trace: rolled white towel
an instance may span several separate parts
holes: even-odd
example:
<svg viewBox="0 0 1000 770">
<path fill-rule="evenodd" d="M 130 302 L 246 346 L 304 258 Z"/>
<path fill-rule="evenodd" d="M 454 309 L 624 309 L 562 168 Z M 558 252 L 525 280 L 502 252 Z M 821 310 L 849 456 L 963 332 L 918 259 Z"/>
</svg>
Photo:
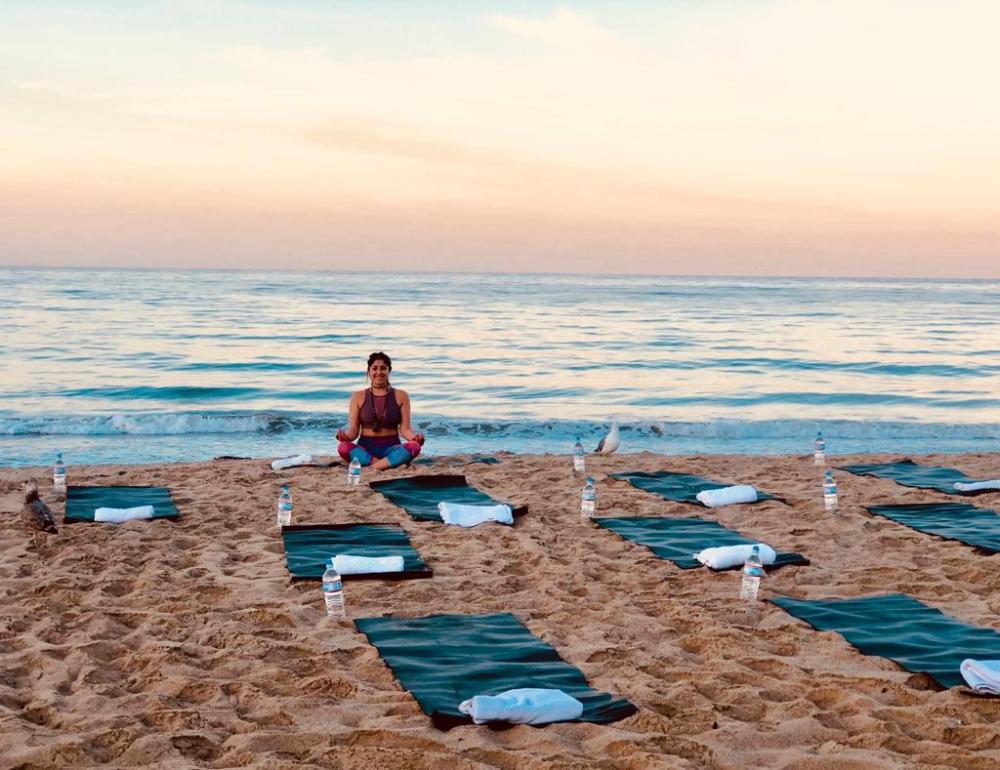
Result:
<svg viewBox="0 0 1000 770">
<path fill-rule="evenodd" d="M 295 456 L 284 458 L 280 458 L 272 461 L 271 466 L 273 470 L 282 470 L 288 468 L 313 464 L 313 458 L 311 454 L 301 454 Z"/>
<path fill-rule="evenodd" d="M 338 554 L 332 559 L 334 568 L 342 575 L 400 572 L 404 570 L 404 557 L 399 555 L 375 557 L 347 554 Z"/>
<path fill-rule="evenodd" d="M 509 525 L 513 524 L 512 508 L 504 503 L 492 506 L 485 506 L 439 502 L 438 507 L 442 519 L 445 523 L 465 527 L 471 527 L 487 521 L 494 521 Z"/>
<path fill-rule="evenodd" d="M 1000 479 L 988 480 L 976 482 L 954 482 L 954 488 L 958 491 L 967 492 L 985 490 L 1000 490 Z"/>
<path fill-rule="evenodd" d="M 696 495 L 697 499 L 707 507 L 718 507 L 731 504 L 757 502 L 758 492 L 752 485 L 736 485 L 717 489 L 704 490 Z"/>
<path fill-rule="evenodd" d="M 987 660 L 965 659 L 960 665 L 960 672 L 969 686 L 977 692 L 996 695 L 1000 695 L 1000 660 Z"/>
<path fill-rule="evenodd" d="M 694 555 L 695 559 L 704 565 L 716 570 L 728 569 L 735 566 L 743 564 L 752 552 L 753 544 L 745 544 L 741 545 L 725 546 L 707 548 Z M 775 550 L 768 545 L 759 542 L 759 553 L 762 565 L 769 565 L 774 563 L 777 557 Z"/>
<path fill-rule="evenodd" d="M 573 720 L 579 718 L 583 712 L 583 703 L 559 689 L 523 688 L 506 691 L 494 696 L 478 695 L 459 704 L 459 710 L 463 713 L 470 715 L 477 725 L 492 721 L 504 721 L 517 724 L 541 725 L 552 722 Z"/>
<path fill-rule="evenodd" d="M 149 519 L 153 517 L 155 510 L 153 505 L 144 505 L 125 509 L 104 507 L 95 509 L 95 513 L 94 518 L 95 522 L 116 523 L 122 523 L 129 520 L 138 519 Z"/>
</svg>

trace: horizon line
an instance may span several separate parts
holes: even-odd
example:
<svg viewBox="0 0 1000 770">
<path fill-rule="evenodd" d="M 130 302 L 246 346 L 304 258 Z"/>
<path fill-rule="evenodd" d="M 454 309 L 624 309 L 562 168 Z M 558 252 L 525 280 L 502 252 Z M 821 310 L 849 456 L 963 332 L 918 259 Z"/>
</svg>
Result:
<svg viewBox="0 0 1000 770">
<path fill-rule="evenodd" d="M 395 275 L 455 275 L 488 276 L 515 275 L 565 277 L 648 278 L 733 279 L 820 280 L 894 281 L 1000 282 L 1000 273 L 995 277 L 970 277 L 948 276 L 838 275 L 747 274 L 727 273 L 710 274 L 694 273 L 635 273 L 579 272 L 513 271 L 487 270 L 394 270 Z M 271 268 L 207 267 L 157 267 L 90 265 L 25 265 L 0 263 L 0 270 L 55 271 L 100 271 L 202 273 L 290 273 L 305 274 L 364 275 L 381 274 L 379 270 L 368 270 L 279 267 Z"/>
</svg>

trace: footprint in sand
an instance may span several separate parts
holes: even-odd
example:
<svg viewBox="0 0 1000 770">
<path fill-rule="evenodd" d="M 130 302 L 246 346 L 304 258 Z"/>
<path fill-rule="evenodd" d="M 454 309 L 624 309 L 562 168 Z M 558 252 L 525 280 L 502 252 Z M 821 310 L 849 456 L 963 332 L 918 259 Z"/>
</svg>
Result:
<svg viewBox="0 0 1000 770">
<path fill-rule="evenodd" d="M 204 762 L 211 762 L 221 757 L 222 751 L 217 744 L 204 735 L 196 734 L 189 734 L 171 737 L 171 743 L 184 757 Z"/>
<path fill-rule="evenodd" d="M 118 598 L 132 592 L 134 585 L 134 581 L 124 581 L 114 581 L 101 587 L 101 591 L 107 595 Z"/>
</svg>

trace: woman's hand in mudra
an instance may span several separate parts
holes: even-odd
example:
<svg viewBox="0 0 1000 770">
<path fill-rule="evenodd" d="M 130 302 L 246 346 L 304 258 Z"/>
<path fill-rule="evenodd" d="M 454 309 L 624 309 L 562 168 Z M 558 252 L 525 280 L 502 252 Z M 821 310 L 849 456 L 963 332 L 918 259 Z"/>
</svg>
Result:
<svg viewBox="0 0 1000 770">
<path fill-rule="evenodd" d="M 422 446 L 425 442 L 425 437 L 423 433 L 416 433 L 412 440 L 418 442 Z"/>
<path fill-rule="evenodd" d="M 338 442 L 348 442 L 352 440 L 348 435 L 343 428 L 342 428 L 337 431 L 336 437 L 335 437 Z"/>
</svg>

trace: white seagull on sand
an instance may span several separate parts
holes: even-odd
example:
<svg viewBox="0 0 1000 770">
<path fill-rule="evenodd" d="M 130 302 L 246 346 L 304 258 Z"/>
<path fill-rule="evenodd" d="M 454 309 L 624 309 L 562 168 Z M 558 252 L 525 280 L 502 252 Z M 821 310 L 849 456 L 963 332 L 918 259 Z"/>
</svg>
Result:
<svg viewBox="0 0 1000 770">
<path fill-rule="evenodd" d="M 616 420 L 612 420 L 611 427 L 606 436 L 601 439 L 595 451 L 596 453 L 605 454 L 610 454 L 615 452 L 620 445 L 620 437 L 618 424 Z"/>
</svg>

